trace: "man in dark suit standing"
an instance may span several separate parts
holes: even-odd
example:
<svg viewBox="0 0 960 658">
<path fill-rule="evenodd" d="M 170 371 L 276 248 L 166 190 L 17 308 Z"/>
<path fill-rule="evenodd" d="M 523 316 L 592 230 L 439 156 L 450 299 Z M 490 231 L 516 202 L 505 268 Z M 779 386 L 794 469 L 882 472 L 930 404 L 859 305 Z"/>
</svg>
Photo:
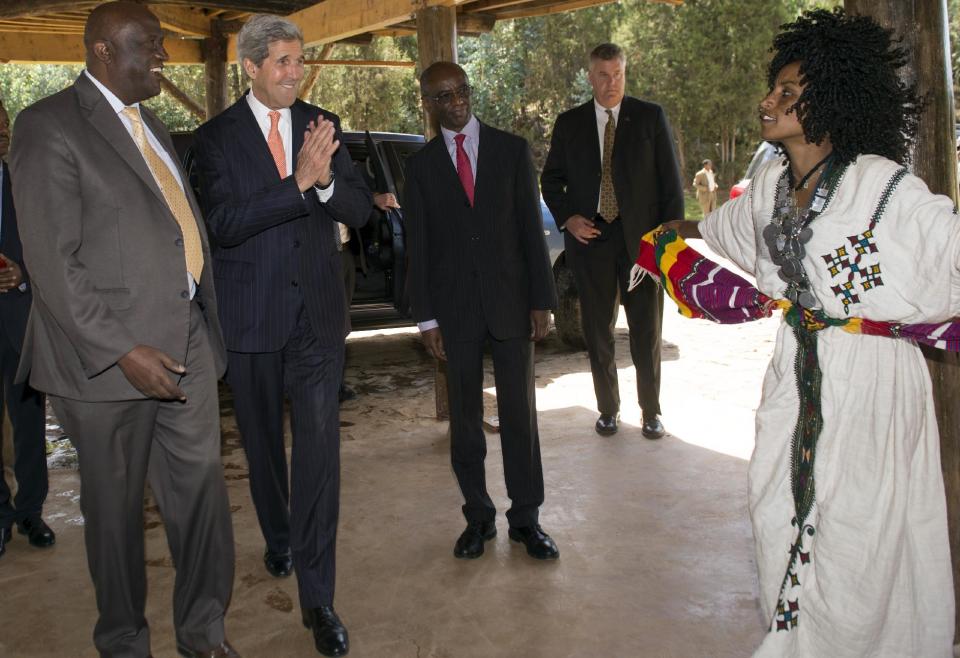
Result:
<svg viewBox="0 0 960 658">
<path fill-rule="evenodd" d="M 13 190 L 26 262 L 30 269 L 33 301 L 18 375 L 49 396 L 54 412 L 78 451 L 86 548 L 100 615 L 93 638 L 101 656 L 149 656 L 150 640 L 144 610 L 147 581 L 144 560 L 143 497 L 147 478 L 161 511 L 177 576 L 174 588 L 174 618 L 179 654 L 199 658 L 237 656 L 224 638 L 224 621 L 233 583 L 233 535 L 221 460 L 217 380 L 226 364 L 206 237 L 197 206 L 165 126 L 139 102 L 160 93 L 160 73 L 167 58 L 160 21 L 141 4 L 115 1 L 94 8 L 85 26 L 86 69 L 72 86 L 25 109 L 18 117 L 12 151 Z"/>
<path fill-rule="evenodd" d="M 468 524 L 454 546 L 456 558 L 477 558 L 484 553 L 484 542 L 496 536 L 496 510 L 486 490 L 484 464 L 486 444 L 482 426 L 483 347 L 490 346 L 494 365 L 505 477 L 512 506 L 507 512 L 510 539 L 524 543 L 528 554 L 537 559 L 555 559 L 560 555 L 555 543 L 537 522 L 544 491 L 536 411 L 532 342 L 542 339 L 549 329 L 549 311 L 556 306 L 556 291 L 545 245 L 535 174 L 526 141 L 481 123 L 472 115 L 469 84 L 464 70 L 451 62 L 438 62 L 424 70 L 419 81 L 427 115 L 439 120 L 441 133 L 407 161 L 404 207 L 410 247 L 412 308 L 429 354 L 447 362 L 452 465 L 465 501 L 462 510 Z"/>
<path fill-rule="evenodd" d="M 304 624 L 312 629 L 317 650 L 326 656 L 347 654 L 348 633 L 334 610 L 335 556 L 339 501 L 339 425 L 338 398 L 349 322 L 344 290 L 338 223 L 357 228 L 365 222 L 372 208 L 371 194 L 357 174 L 341 138 L 338 116 L 298 100 L 297 91 L 305 70 L 301 33 L 297 26 L 275 15 L 256 15 L 237 34 L 238 54 L 252 87 L 238 102 L 197 130 L 196 141 L 202 200 L 214 246 L 214 269 L 229 360 L 227 380 L 233 392 L 238 425 L 249 464 L 251 493 L 266 542 L 265 565 L 278 578 L 296 570 Z M 283 434 L 283 405 L 285 392 L 291 403 L 292 454 L 289 480 Z"/>
<path fill-rule="evenodd" d="M 588 76 L 595 96 L 590 101 L 559 116 L 554 127 L 550 149 L 541 177 L 542 195 L 565 235 L 565 254 L 575 278 L 580 300 L 582 326 L 589 356 L 600 416 L 594 428 L 602 435 L 613 435 L 618 429 L 620 398 L 615 360 L 613 331 L 618 313 L 618 296 L 627 313 L 632 361 L 636 369 L 638 397 L 643 416 L 642 434 L 649 439 L 661 438 L 665 433 L 659 414 L 662 291 L 649 277 L 628 293 L 629 273 L 637 256 L 642 235 L 665 221 L 683 216 L 683 190 L 670 127 L 661 106 L 625 96 L 625 56 L 616 44 L 602 44 L 591 51 Z"/>
<path fill-rule="evenodd" d="M 0 557 L 5 553 L 7 542 L 11 539 L 13 522 L 17 523 L 19 532 L 27 535 L 30 545 L 47 548 L 55 543 L 55 534 L 41 518 L 42 507 L 48 491 L 48 479 L 45 449 L 45 397 L 24 382 L 14 383 L 32 298 L 27 272 L 24 266 L 8 167 L 5 161 L 9 144 L 9 117 L 0 100 L 0 417 L 5 406 L 13 427 L 14 467 L 18 490 L 14 500 L 3 474 L 3 463 L 0 457 Z"/>
</svg>

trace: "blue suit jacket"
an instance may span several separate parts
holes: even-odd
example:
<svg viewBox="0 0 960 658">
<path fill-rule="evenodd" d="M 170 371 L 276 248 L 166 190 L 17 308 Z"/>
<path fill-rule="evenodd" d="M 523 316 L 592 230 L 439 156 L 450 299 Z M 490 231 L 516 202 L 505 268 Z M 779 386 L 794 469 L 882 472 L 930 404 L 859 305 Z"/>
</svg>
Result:
<svg viewBox="0 0 960 658">
<path fill-rule="evenodd" d="M 341 260 L 334 237 L 334 221 L 358 228 L 366 222 L 372 207 L 372 195 L 356 173 L 346 147 L 339 148 L 333 160 L 335 179 L 333 196 L 322 204 L 313 189 L 302 195 L 292 174 L 281 180 L 262 133 L 244 96 L 228 109 L 199 128 L 195 136 L 202 205 L 213 248 L 215 284 L 219 301 L 219 311 L 227 349 L 240 352 L 278 352 L 286 343 L 303 307 L 322 346 L 341 344 L 349 330 L 349 316 L 345 299 Z M 338 116 L 298 100 L 291 108 L 294 164 L 308 123 L 320 115 L 334 122 L 338 139 L 342 140 Z"/>
<path fill-rule="evenodd" d="M 26 292 L 14 289 L 0 295 L 0 329 L 15 348 L 21 350 L 31 303 L 31 295 L 27 271 L 24 265 L 11 187 L 10 169 L 5 162 L 0 161 L 3 176 L 2 187 L 2 207 L 0 207 L 0 251 L 5 257 L 17 263 L 23 274 L 24 281 L 28 283 Z"/>
</svg>

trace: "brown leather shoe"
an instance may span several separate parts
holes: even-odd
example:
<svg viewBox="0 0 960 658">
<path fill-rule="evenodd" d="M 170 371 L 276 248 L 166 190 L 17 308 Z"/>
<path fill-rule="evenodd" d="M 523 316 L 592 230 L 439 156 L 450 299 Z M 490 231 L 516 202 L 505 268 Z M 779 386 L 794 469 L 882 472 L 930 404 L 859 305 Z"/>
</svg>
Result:
<svg viewBox="0 0 960 658">
<path fill-rule="evenodd" d="M 179 654 L 185 658 L 240 658 L 240 656 L 226 640 L 217 647 L 206 650 L 196 650 L 190 649 L 178 644 L 177 649 Z"/>
</svg>

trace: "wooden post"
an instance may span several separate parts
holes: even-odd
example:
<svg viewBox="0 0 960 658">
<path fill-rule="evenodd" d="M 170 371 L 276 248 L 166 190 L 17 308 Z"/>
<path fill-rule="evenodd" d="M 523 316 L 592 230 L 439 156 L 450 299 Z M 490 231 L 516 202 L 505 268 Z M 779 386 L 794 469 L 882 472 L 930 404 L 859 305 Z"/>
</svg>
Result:
<svg viewBox="0 0 960 658">
<path fill-rule="evenodd" d="M 321 69 L 320 65 L 312 65 L 302 81 L 298 96 L 300 100 L 308 101 L 314 86 L 319 76 Z M 327 43 L 322 46 L 318 59 L 323 60 L 328 59 L 335 45 L 334 43 Z"/>
<path fill-rule="evenodd" d="M 927 101 L 920 122 L 917 142 L 913 155 L 913 172 L 924 180 L 932 191 L 949 196 L 957 203 L 957 166 L 955 140 L 954 100 L 947 19 L 946 0 L 845 0 L 845 8 L 851 13 L 871 16 L 903 38 L 911 54 L 909 69 L 903 76 L 907 81 L 916 81 L 920 93 Z M 940 436 L 942 466 L 945 483 L 954 580 L 955 586 L 960 585 L 960 402 L 960 355 L 932 349 L 924 349 L 931 377 Z M 960 597 L 958 597 L 955 641 L 960 635 Z"/>
<path fill-rule="evenodd" d="M 457 40 L 456 7 L 435 6 L 418 10 L 416 15 L 418 46 L 418 59 L 421 72 L 435 62 L 442 61 L 457 62 Z M 424 135 L 428 141 L 439 133 L 439 126 L 435 119 L 425 113 Z"/>
<path fill-rule="evenodd" d="M 435 6 L 421 9 L 417 12 L 416 17 L 420 72 L 437 61 L 457 62 L 457 38 L 456 7 Z M 438 361 L 435 373 L 435 396 L 437 418 L 441 420 L 449 418 L 449 408 L 447 378 L 445 365 Z M 425 111 L 424 122 L 424 138 L 429 141 L 440 132 L 437 120 Z"/>
<path fill-rule="evenodd" d="M 211 37 L 202 39 L 201 46 L 201 52 L 205 69 L 205 83 L 206 117 L 211 119 L 226 109 L 228 102 L 227 53 L 227 39 L 219 20 L 211 20 Z"/>
<path fill-rule="evenodd" d="M 169 94 L 201 122 L 206 121 L 207 117 L 205 110 L 185 92 L 178 87 L 165 76 L 160 75 L 161 88 Z"/>
</svg>

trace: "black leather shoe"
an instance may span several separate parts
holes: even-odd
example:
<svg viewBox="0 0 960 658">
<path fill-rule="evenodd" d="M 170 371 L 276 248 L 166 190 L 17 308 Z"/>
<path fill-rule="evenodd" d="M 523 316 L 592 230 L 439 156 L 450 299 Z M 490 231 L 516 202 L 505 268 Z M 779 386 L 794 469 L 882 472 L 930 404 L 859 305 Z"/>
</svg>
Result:
<svg viewBox="0 0 960 658">
<path fill-rule="evenodd" d="M 346 384 L 342 384 L 339 390 L 338 394 L 338 398 L 340 403 L 356 399 L 357 395 L 356 391 Z"/>
<path fill-rule="evenodd" d="M 10 527 L 6 527 L 4 528 L 0 528 L 0 557 L 5 553 L 7 544 L 12 538 L 12 532 Z"/>
<path fill-rule="evenodd" d="M 454 557 L 464 559 L 474 559 L 480 557 L 484 552 L 484 542 L 493 539 L 497 533 L 494 521 L 474 521 L 469 523 L 456 542 L 454 550 Z"/>
<path fill-rule="evenodd" d="M 601 414 L 595 425 L 595 429 L 597 433 L 606 436 L 615 434 L 618 430 L 619 413 L 614 415 L 606 414 Z"/>
<path fill-rule="evenodd" d="M 665 434 L 665 430 L 663 425 L 658 416 L 654 415 L 651 417 L 643 417 L 642 433 L 645 438 L 653 440 L 662 438 Z"/>
<path fill-rule="evenodd" d="M 264 563 L 267 570 L 272 576 L 279 578 L 290 576 L 293 570 L 292 555 L 289 549 L 285 551 L 273 551 L 266 549 L 264 556 Z"/>
<path fill-rule="evenodd" d="M 226 640 L 220 646 L 207 650 L 196 650 L 188 648 L 178 644 L 177 649 L 178 653 L 185 658 L 240 658 L 240 656 Z"/>
<path fill-rule="evenodd" d="M 545 533 L 539 524 L 517 528 L 511 527 L 508 532 L 510 539 L 525 544 L 528 555 L 536 559 L 545 560 L 557 559 L 559 556 L 559 551 L 555 543 L 550 536 Z"/>
<path fill-rule="evenodd" d="M 33 546 L 42 548 L 52 546 L 55 542 L 55 534 L 43 520 L 39 515 L 22 520 L 17 523 L 19 533 L 27 535 L 29 543 Z"/>
<path fill-rule="evenodd" d="M 331 657 L 348 655 L 349 645 L 348 633 L 332 606 L 319 606 L 321 607 L 303 610 L 302 616 L 304 626 L 312 630 L 317 651 L 322 655 Z"/>
</svg>

